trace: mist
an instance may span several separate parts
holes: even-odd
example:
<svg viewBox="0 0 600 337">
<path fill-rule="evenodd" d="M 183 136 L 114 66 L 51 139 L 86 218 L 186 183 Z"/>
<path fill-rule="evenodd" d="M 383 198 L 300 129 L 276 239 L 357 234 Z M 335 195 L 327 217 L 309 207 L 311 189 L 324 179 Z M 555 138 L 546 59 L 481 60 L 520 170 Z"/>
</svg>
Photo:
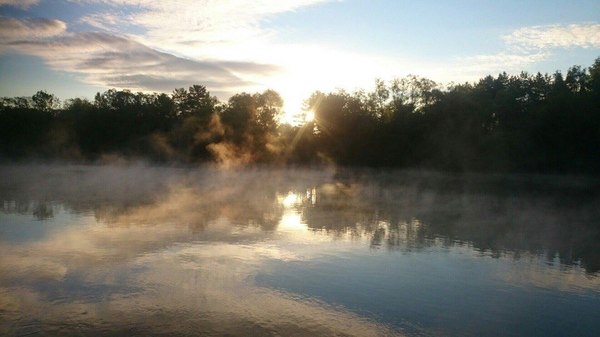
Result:
<svg viewBox="0 0 600 337">
<path fill-rule="evenodd" d="M 600 263 L 594 238 L 598 235 L 596 220 L 600 218 L 597 208 L 600 181 L 594 178 L 557 176 L 452 174 L 422 171 L 389 171 L 334 169 L 325 170 L 260 168 L 223 170 L 216 165 L 196 168 L 159 167 L 138 163 L 123 165 L 5 165 L 1 167 L 3 180 L 0 184 L 0 197 L 4 200 L 2 212 L 32 214 L 40 220 L 52 217 L 52 210 L 58 203 L 69 212 L 90 213 L 97 219 L 117 226 L 125 224 L 154 225 L 168 223 L 186 227 L 193 233 L 222 220 L 236 226 L 256 226 L 266 231 L 276 230 L 282 215 L 281 199 L 292 193 L 302 219 L 311 231 L 329 233 L 334 236 L 349 234 L 370 238 L 372 247 L 408 250 L 435 244 L 454 245 L 468 243 L 476 250 L 494 255 L 515 254 L 522 251 L 554 258 L 557 254 L 565 264 L 581 263 L 591 272 L 599 271 Z"/>
</svg>

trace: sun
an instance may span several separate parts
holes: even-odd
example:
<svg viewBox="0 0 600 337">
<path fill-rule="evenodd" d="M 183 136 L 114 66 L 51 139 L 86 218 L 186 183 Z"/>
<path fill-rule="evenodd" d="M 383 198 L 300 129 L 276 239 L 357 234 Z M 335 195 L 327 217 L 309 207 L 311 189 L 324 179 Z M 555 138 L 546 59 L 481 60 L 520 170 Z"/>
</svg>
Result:
<svg viewBox="0 0 600 337">
<path fill-rule="evenodd" d="M 315 116 L 314 111 L 310 110 L 305 113 L 304 118 L 305 122 L 310 122 L 314 121 Z"/>
<path fill-rule="evenodd" d="M 302 96 L 296 95 L 283 95 L 284 103 L 282 109 L 283 113 L 280 117 L 280 122 L 288 124 L 294 126 L 300 126 L 313 121 L 315 116 L 313 111 L 311 110 L 306 111 L 304 105 L 304 100 L 307 98 Z"/>
<path fill-rule="evenodd" d="M 297 111 L 295 110 L 284 110 L 284 114 L 280 118 L 280 122 L 288 124 L 294 126 L 300 126 L 307 123 L 314 121 L 314 111 L 302 111 L 295 113 L 287 111 Z"/>
<path fill-rule="evenodd" d="M 282 122 L 294 126 L 298 126 L 305 123 L 304 119 L 303 104 L 303 97 L 295 94 L 289 95 L 291 94 L 283 95 L 284 102 L 283 109 L 283 113 L 279 120 Z"/>
</svg>

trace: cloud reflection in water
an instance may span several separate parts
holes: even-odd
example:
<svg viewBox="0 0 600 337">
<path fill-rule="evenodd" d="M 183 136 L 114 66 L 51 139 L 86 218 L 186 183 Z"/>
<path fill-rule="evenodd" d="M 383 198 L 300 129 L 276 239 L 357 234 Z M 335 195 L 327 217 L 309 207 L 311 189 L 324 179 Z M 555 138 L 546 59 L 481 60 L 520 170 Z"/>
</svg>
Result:
<svg viewBox="0 0 600 337">
<path fill-rule="evenodd" d="M 530 193 L 530 187 L 505 191 L 482 187 L 479 181 L 433 178 L 413 173 L 346 176 L 329 172 L 252 170 L 220 172 L 209 169 L 189 170 L 138 166 L 104 167 L 47 166 L 43 167 L 3 167 L 3 173 L 11 179 L 0 183 L 0 196 L 3 200 L 2 225 L 9 216 L 27 217 L 32 224 L 51 227 L 40 237 L 24 242 L 0 238 L 0 270 L 7 271 L 0 275 L 0 334 L 22 334 L 39 331 L 48 333 L 177 334 L 234 335 L 389 335 L 401 333 L 434 333 L 412 324 L 389 326 L 337 304 L 256 281 L 257 275 L 274 275 L 273 266 L 282 263 L 304 266 L 329 260 L 369 257 L 384 248 L 392 253 L 417 254 L 444 251 L 446 255 L 461 254 L 477 261 L 485 256 L 501 260 L 492 279 L 515 286 L 532 286 L 571 292 L 584 291 L 600 292 L 595 243 L 584 238 L 598 233 L 592 222 L 598 217 L 594 205 L 598 195 L 561 197 L 561 203 L 575 203 L 577 207 L 557 207 L 553 193 Z M 68 225 L 57 226 L 51 219 L 69 218 Z M 577 248 L 583 253 L 566 256 L 569 247 Z M 547 267 L 556 256 L 559 265 Z M 53 212 L 38 212 L 40 207 Z"/>
</svg>

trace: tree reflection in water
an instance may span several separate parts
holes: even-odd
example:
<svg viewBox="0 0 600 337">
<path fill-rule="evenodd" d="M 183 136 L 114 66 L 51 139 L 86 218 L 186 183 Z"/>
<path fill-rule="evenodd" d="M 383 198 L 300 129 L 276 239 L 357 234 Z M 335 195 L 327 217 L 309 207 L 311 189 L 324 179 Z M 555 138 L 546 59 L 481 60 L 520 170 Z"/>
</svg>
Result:
<svg viewBox="0 0 600 337">
<path fill-rule="evenodd" d="M 31 214 L 38 220 L 50 219 L 59 203 L 73 212 L 93 212 L 98 220 L 117 226 L 166 222 L 184 224 L 194 232 L 222 217 L 235 226 L 257 226 L 266 231 L 276 230 L 286 209 L 292 208 L 301 218 L 292 221 L 300 222 L 312 231 L 322 231 L 333 237 L 344 235 L 370 238 L 372 248 L 382 247 L 409 251 L 433 245 L 471 245 L 476 250 L 497 256 L 509 254 L 517 259 L 522 252 L 545 255 L 552 261 L 557 255 L 563 264 L 582 264 L 590 274 L 600 270 L 600 210 L 596 206 L 600 194 L 597 181 L 580 178 L 519 177 L 442 175 L 434 173 L 402 172 L 369 173 L 348 171 L 338 173 L 303 170 L 257 170 L 220 172 L 208 169 L 192 170 L 139 167 L 107 167 L 98 169 L 75 166 L 65 169 L 59 166 L 33 168 L 42 171 L 26 175 L 27 170 L 11 167 L 3 169 L 12 178 L 4 180 L 0 193 L 3 213 Z"/>
<path fill-rule="evenodd" d="M 584 178 L 454 175 L 413 172 L 282 170 L 257 169 L 220 171 L 209 168 L 186 169 L 137 166 L 10 166 L 2 167 L 0 229 L 0 269 L 11 271 L 0 275 L 0 334 L 27 334 L 32 326 L 45 333 L 178 334 L 234 335 L 238 334 L 383 335 L 397 333 L 396 328 L 419 332 L 421 328 L 394 321 L 394 329 L 318 299 L 255 283 L 257 274 L 265 278 L 276 260 L 293 269 L 294 263 L 339 261 L 350 254 L 349 263 L 364 263 L 370 251 L 383 249 L 414 255 L 438 249 L 498 258 L 498 266 L 506 266 L 503 261 L 530 259 L 507 272 L 498 269 L 495 275 L 510 287 L 524 281 L 547 288 L 598 290 L 600 242 L 597 207 L 600 191 L 596 180 Z M 561 268 L 538 269 L 540 258 Z M 414 276 L 428 278 L 426 265 Z M 399 276 L 411 269 L 398 269 Z M 184 316 L 187 323 L 175 324 Z M 563 275 L 562 268 L 572 269 Z"/>
<path fill-rule="evenodd" d="M 38 220 L 51 219 L 55 208 L 61 205 L 73 212 L 92 212 L 98 220 L 114 226 L 124 226 L 167 223 L 187 227 L 193 232 L 200 231 L 209 224 L 224 218 L 233 226 L 252 226 L 268 232 L 292 225 L 336 237 L 346 236 L 371 240 L 371 247 L 410 251 L 432 246 L 469 245 L 479 252 L 495 256 L 508 255 L 518 258 L 523 252 L 546 256 L 550 261 L 557 257 L 565 265 L 580 264 L 591 274 L 600 270 L 600 211 L 597 207 L 600 191 L 597 180 L 582 178 L 519 176 L 445 175 L 436 173 L 345 171 L 336 173 L 305 170 L 253 170 L 221 172 L 207 168 L 194 170 L 142 167 L 46 167 L 4 167 L 6 178 L 0 187 L 3 213 L 31 214 Z"/>
</svg>

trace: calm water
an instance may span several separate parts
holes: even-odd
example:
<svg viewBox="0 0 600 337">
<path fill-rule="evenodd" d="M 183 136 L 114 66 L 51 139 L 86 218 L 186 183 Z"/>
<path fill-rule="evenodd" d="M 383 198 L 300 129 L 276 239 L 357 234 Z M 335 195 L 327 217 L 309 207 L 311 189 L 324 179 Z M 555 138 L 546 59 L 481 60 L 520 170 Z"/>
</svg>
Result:
<svg viewBox="0 0 600 337">
<path fill-rule="evenodd" d="M 119 167 L 51 166 L 5 166 L 0 168 L 0 335 L 54 335 L 264 335 L 287 336 L 345 335 L 366 336 L 396 335 L 419 336 L 600 336 L 600 184 L 595 180 L 521 176 L 449 176 L 411 172 L 344 172 L 297 170 L 254 170 L 221 172 L 210 169 L 180 169 L 137 166 Z"/>
</svg>

